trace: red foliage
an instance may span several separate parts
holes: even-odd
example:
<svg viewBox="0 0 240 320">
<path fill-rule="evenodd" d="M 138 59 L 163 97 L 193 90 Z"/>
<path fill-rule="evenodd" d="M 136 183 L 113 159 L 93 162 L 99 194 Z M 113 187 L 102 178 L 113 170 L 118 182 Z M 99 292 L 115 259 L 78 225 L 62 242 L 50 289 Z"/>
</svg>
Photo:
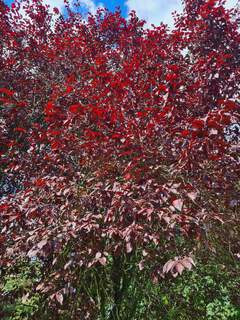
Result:
<svg viewBox="0 0 240 320">
<path fill-rule="evenodd" d="M 20 179 L 21 188 L 16 193 L 2 197 L 0 218 L 1 236 L 5 239 L 1 244 L 0 254 L 2 266 L 22 257 L 38 256 L 47 258 L 52 264 L 58 263 L 59 254 L 67 244 L 73 247 L 68 266 L 62 270 L 65 275 L 76 265 L 89 267 L 99 263 L 105 265 L 108 255 L 116 255 L 124 251 L 129 254 L 138 247 L 149 251 L 144 259 L 158 259 L 159 253 L 169 248 L 176 233 L 199 238 L 199 231 L 206 221 L 219 218 L 231 199 L 235 196 L 235 184 L 239 178 L 239 157 L 224 138 L 224 130 L 229 124 L 239 121 L 239 101 L 237 95 L 237 84 L 239 80 L 239 34 L 234 12 L 224 9 L 220 1 L 185 0 L 185 12 L 176 19 L 175 29 L 170 32 L 164 24 L 149 31 L 143 28 L 144 23 L 132 12 L 128 21 L 122 18 L 119 12 L 111 13 L 101 9 L 85 22 L 80 15 L 68 9 L 68 18 L 63 18 L 56 9 L 52 15 L 40 0 L 32 2 L 25 0 L 26 17 L 20 17 L 18 0 L 10 9 L 0 1 L 0 53 L 0 113 L 0 162 L 3 173 L 13 179 Z"/>
</svg>

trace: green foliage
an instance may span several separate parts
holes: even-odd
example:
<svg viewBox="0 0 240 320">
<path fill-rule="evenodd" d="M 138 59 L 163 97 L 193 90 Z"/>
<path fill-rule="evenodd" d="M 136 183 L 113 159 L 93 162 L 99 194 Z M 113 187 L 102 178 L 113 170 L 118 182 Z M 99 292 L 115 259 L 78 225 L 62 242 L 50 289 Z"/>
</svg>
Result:
<svg viewBox="0 0 240 320">
<path fill-rule="evenodd" d="M 238 268 L 238 273 L 233 274 L 221 265 L 214 263 L 217 261 L 212 260 L 207 265 L 202 265 L 200 260 L 197 267 L 194 271 L 186 272 L 180 277 L 176 279 L 171 278 L 162 280 L 158 285 L 153 285 L 150 279 L 140 273 L 132 281 L 125 298 L 125 314 L 121 319 L 128 319 L 141 320 L 145 319 L 158 320 L 156 319 L 171 320 L 176 319 L 183 320 L 198 319 L 203 320 L 208 319 L 212 320 L 223 319 L 240 319 L 240 303 L 238 296 L 238 290 L 240 279 L 240 268 Z M 132 318 L 127 318 L 131 309 Z"/>
<path fill-rule="evenodd" d="M 33 285 L 39 281 L 41 277 L 41 264 L 36 261 L 28 264 L 24 262 L 18 266 L 13 268 L 9 268 L 5 274 L 2 273 L 2 278 L 0 284 L 0 298 L 1 296 L 0 305 L 0 313 L 1 319 L 8 320 L 27 320 L 32 318 L 39 308 L 40 302 L 40 294 L 32 292 Z"/>
<path fill-rule="evenodd" d="M 240 315 L 240 304 L 234 301 L 238 294 L 238 285 L 240 278 L 240 276 L 233 277 L 233 276 L 229 270 L 225 270 L 224 266 L 215 263 L 215 261 L 212 261 L 206 265 L 201 265 L 199 261 L 199 267 L 194 271 L 183 275 L 183 277 L 176 279 L 176 281 L 169 283 L 170 290 L 165 292 L 165 295 L 169 301 L 175 302 L 175 306 L 180 306 L 178 313 L 179 318 L 186 319 L 239 319 Z M 167 314 L 171 315 L 172 304 L 169 303 L 167 308 Z M 168 317 L 165 319 L 172 319 L 172 316 Z"/>
<path fill-rule="evenodd" d="M 81 314 L 80 310 L 91 305 L 93 311 L 89 319 L 94 320 L 175 320 L 236 320 L 240 319 L 240 301 L 239 297 L 240 267 L 237 261 L 231 261 L 229 256 L 222 259 L 218 256 L 209 256 L 206 263 L 206 257 L 203 253 L 196 266 L 192 271 L 184 271 L 181 277 L 174 278 L 170 276 L 161 279 L 158 284 L 154 284 L 149 276 L 148 264 L 143 271 L 139 271 L 137 254 L 123 257 L 117 261 L 110 258 L 108 265 L 86 270 L 79 268 L 74 271 L 78 275 L 75 279 L 76 291 L 73 298 L 64 297 L 64 303 L 58 307 L 57 315 L 49 308 L 49 304 L 44 303 L 44 294 L 34 292 L 34 285 L 38 283 L 44 275 L 40 262 L 26 264 L 13 268 L 3 275 L 1 283 L 1 293 L 2 299 L 0 303 L 1 315 L 3 320 L 54 319 L 59 319 L 63 320 L 78 319 Z M 118 273 L 114 273 L 114 263 L 118 269 Z M 116 301 L 116 290 L 119 298 Z M 229 261 L 228 265 L 222 262 Z M 114 307 L 117 311 L 113 313 Z"/>
<path fill-rule="evenodd" d="M 39 308 L 39 306 L 40 298 L 38 294 L 36 294 L 32 296 L 32 297 L 24 299 L 18 299 L 13 303 L 15 304 L 7 304 L 7 305 L 3 307 L 3 312 L 4 312 L 9 315 L 7 316 L 2 319 L 15 320 L 25 320 L 32 319 L 32 318 Z"/>
<path fill-rule="evenodd" d="M 138 257 L 132 256 L 130 260 L 125 261 L 124 270 L 126 284 L 125 285 L 124 295 L 118 317 L 113 319 L 130 320 L 142 320 L 146 319 L 157 320 L 171 320 L 176 319 L 183 320 L 198 319 L 203 320 L 207 319 L 212 320 L 224 319 L 235 320 L 240 319 L 240 301 L 239 297 L 240 267 L 237 261 L 232 258 L 229 252 L 218 244 L 218 248 L 222 255 L 209 254 L 208 258 L 204 252 L 199 253 L 199 259 L 195 268 L 191 271 L 185 271 L 182 276 L 177 278 L 167 277 L 160 280 L 158 284 L 153 284 L 152 280 L 149 276 L 148 265 L 144 270 L 146 271 L 140 271 L 136 262 Z M 99 320 L 110 319 L 107 317 L 98 317 Z M 109 300 L 105 299 L 107 308 L 109 305 Z M 167 260 L 169 258 L 162 256 L 163 260 Z"/>
</svg>

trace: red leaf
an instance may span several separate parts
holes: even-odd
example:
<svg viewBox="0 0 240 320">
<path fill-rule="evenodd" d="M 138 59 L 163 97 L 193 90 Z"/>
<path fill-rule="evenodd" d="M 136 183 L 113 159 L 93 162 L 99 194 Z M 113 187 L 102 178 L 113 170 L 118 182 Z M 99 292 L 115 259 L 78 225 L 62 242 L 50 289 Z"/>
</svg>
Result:
<svg viewBox="0 0 240 320">
<path fill-rule="evenodd" d="M 222 128 L 221 127 L 217 121 L 213 119 L 209 119 L 207 122 L 208 127 L 218 129 Z"/>
<path fill-rule="evenodd" d="M 48 132 L 50 133 L 49 134 L 53 136 L 58 136 L 62 133 L 61 132 L 60 130 L 52 130 Z"/>
<path fill-rule="evenodd" d="M 204 121 L 202 120 L 196 119 L 192 121 L 192 127 L 198 129 L 202 129 L 204 126 Z"/>
<path fill-rule="evenodd" d="M 191 133 L 191 131 L 189 130 L 185 130 L 181 131 L 181 136 L 186 137 L 188 137 Z"/>
<path fill-rule="evenodd" d="M 21 101 L 17 103 L 17 106 L 20 107 L 26 107 L 27 105 L 27 103 L 23 101 Z"/>
<path fill-rule="evenodd" d="M 0 206 L 0 210 L 5 210 L 9 208 L 9 205 L 7 204 L 3 204 L 1 205 Z"/>
<path fill-rule="evenodd" d="M 58 292 L 55 294 L 56 301 L 57 300 L 62 306 L 63 302 L 63 297 L 62 293 Z"/>
<path fill-rule="evenodd" d="M 99 263 L 104 266 L 106 265 L 107 261 L 106 257 L 102 257 L 98 259 Z"/>
<path fill-rule="evenodd" d="M 48 241 L 45 239 L 44 239 L 40 241 L 37 245 L 38 248 L 41 249 L 46 245 Z"/>
<path fill-rule="evenodd" d="M 110 137 L 113 139 L 119 139 L 123 136 L 117 133 L 114 134 Z"/>
<path fill-rule="evenodd" d="M 76 105 L 72 105 L 69 107 L 69 111 L 72 113 L 76 113 L 75 114 L 79 112 L 80 110 L 80 105 L 78 104 L 74 104 Z"/>
<path fill-rule="evenodd" d="M 176 268 L 177 273 L 181 275 L 184 269 L 184 267 L 180 262 L 175 265 L 175 270 Z"/>
<path fill-rule="evenodd" d="M 173 205 L 177 210 L 181 211 L 183 206 L 183 200 L 181 199 L 178 199 L 174 200 L 172 204 L 173 204 Z"/>
<path fill-rule="evenodd" d="M 162 84 L 161 83 L 158 87 L 159 91 L 161 91 L 166 92 L 167 90 L 167 89 L 166 85 Z"/>
<path fill-rule="evenodd" d="M 225 108 L 223 108 L 227 111 L 232 111 L 237 110 L 238 106 L 237 108 L 237 103 L 233 102 L 235 101 L 227 100 L 229 101 L 225 101 Z"/>
<path fill-rule="evenodd" d="M 27 130 L 21 127 L 17 127 L 13 130 L 15 131 L 25 133 L 26 131 Z"/>
<path fill-rule="evenodd" d="M 55 14 L 59 14 L 59 9 L 55 7 L 54 6 L 53 11 Z"/>
<path fill-rule="evenodd" d="M 50 116 L 56 113 L 57 110 L 54 104 L 52 103 L 54 102 L 48 102 L 45 106 L 44 111 L 46 115 Z"/>
<path fill-rule="evenodd" d="M 194 201 L 197 197 L 198 193 L 196 192 L 191 192 L 187 193 L 188 197 L 192 200 Z"/>
<path fill-rule="evenodd" d="M 46 181 L 43 179 L 40 178 L 35 180 L 35 184 L 37 187 L 41 187 L 46 185 Z"/>
<path fill-rule="evenodd" d="M 173 260 L 169 260 L 163 267 L 163 273 L 167 273 L 173 269 L 177 262 L 178 261 Z"/>
<path fill-rule="evenodd" d="M 133 249 L 133 248 L 130 242 L 127 242 L 126 247 L 126 249 L 127 253 L 131 253 Z"/>
<path fill-rule="evenodd" d="M 96 260 L 97 259 L 101 258 L 102 255 L 101 252 L 97 252 L 95 256 Z"/>
<path fill-rule="evenodd" d="M 181 263 L 186 269 L 191 270 L 192 269 L 192 265 L 194 265 L 187 259 L 183 259 L 181 262 Z"/>
<path fill-rule="evenodd" d="M 66 88 L 66 93 L 68 94 L 72 92 L 73 91 L 73 87 L 69 86 L 67 87 Z"/>
<path fill-rule="evenodd" d="M 13 91 L 6 88 L 0 88 L 0 93 L 3 93 L 10 97 L 14 95 L 14 92 Z"/>
<path fill-rule="evenodd" d="M 140 271 L 142 271 L 144 268 L 144 261 L 143 260 L 141 261 L 140 262 L 138 265 Z"/>
<path fill-rule="evenodd" d="M 130 175 L 132 174 L 128 173 L 127 174 L 126 173 L 124 177 L 125 179 L 126 180 L 130 180 L 132 176 Z"/>
</svg>

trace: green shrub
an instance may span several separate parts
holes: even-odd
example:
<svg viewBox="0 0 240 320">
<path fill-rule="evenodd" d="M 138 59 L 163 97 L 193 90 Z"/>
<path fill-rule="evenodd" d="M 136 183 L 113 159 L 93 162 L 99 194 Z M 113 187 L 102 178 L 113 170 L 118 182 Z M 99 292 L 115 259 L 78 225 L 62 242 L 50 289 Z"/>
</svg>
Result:
<svg viewBox="0 0 240 320">
<path fill-rule="evenodd" d="M 90 320 L 182 320 L 240 320 L 240 302 L 239 297 L 240 267 L 237 263 L 224 265 L 218 256 L 212 256 L 207 260 L 204 255 L 198 261 L 196 267 L 191 271 L 185 271 L 181 277 L 174 278 L 170 276 L 162 279 L 158 284 L 154 284 L 149 276 L 148 266 L 140 272 L 137 262 L 137 257 L 133 256 L 121 262 L 122 270 L 118 269 L 120 278 L 119 286 L 121 293 L 117 316 L 113 317 L 111 313 L 114 307 L 114 289 L 112 276 L 113 260 L 109 259 L 109 265 L 89 270 L 78 270 L 78 278 L 76 278 L 76 292 L 72 298 L 64 299 L 63 305 L 59 306 L 58 315 L 51 309 L 44 299 L 44 294 L 35 291 L 35 287 L 44 275 L 41 264 L 37 262 L 23 265 L 10 269 L 1 279 L 1 298 L 0 307 L 2 312 L 1 316 L 3 320 L 53 319 L 68 320 L 81 318 L 81 312 L 87 304 L 91 305 L 93 310 Z M 224 261 L 230 261 L 225 256 Z"/>
<path fill-rule="evenodd" d="M 38 310 L 40 305 L 40 295 L 32 291 L 34 284 L 40 280 L 41 276 L 41 264 L 38 262 L 34 262 L 27 264 L 28 263 L 23 263 L 13 268 L 9 268 L 5 274 L 2 273 L 2 277 L 0 285 L 0 298 L 1 296 L 0 305 L 0 313 L 1 319 L 8 320 L 26 320 L 31 319 Z"/>
</svg>

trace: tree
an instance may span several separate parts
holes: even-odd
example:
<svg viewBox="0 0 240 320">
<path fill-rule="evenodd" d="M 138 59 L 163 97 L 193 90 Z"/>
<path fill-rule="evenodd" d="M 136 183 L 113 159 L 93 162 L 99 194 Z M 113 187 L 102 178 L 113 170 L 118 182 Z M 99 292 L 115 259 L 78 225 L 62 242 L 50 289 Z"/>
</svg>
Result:
<svg viewBox="0 0 240 320">
<path fill-rule="evenodd" d="M 165 265 L 162 254 L 176 247 L 176 236 L 190 238 L 194 243 L 204 238 L 209 224 L 216 220 L 222 222 L 228 218 L 223 212 L 232 212 L 228 202 L 236 198 L 239 174 L 237 150 L 224 138 L 224 130 L 232 123 L 239 122 L 239 103 L 237 95 L 239 76 L 239 32 L 233 11 L 224 9 L 222 1 L 186 1 L 184 14 L 177 17 L 175 29 L 170 32 L 164 24 L 151 30 L 144 29 L 144 23 L 132 12 L 126 21 L 117 10 L 114 14 L 100 8 L 95 16 L 89 15 L 87 21 L 66 4 L 68 16 L 61 15 L 56 8 L 52 14 L 41 1 L 17 1 L 9 8 L 1 2 L 1 101 L 1 118 L 0 129 L 2 176 L 19 182 L 18 192 L 1 198 L 1 265 L 9 265 L 22 258 L 41 258 L 47 271 L 57 270 L 57 275 L 45 275 L 49 285 L 40 287 L 62 305 L 64 296 L 73 294 L 78 268 L 91 268 L 112 263 L 112 277 L 115 303 L 111 315 L 113 319 L 119 311 L 123 292 L 122 274 L 115 271 L 135 253 L 139 253 L 139 269 L 149 264 L 154 282 L 165 272 L 181 273 L 184 267 L 190 269 L 193 261 L 184 257 L 194 250 L 195 244 L 181 250 L 177 259 Z M 25 16 L 21 18 L 21 6 L 25 6 Z"/>
</svg>

